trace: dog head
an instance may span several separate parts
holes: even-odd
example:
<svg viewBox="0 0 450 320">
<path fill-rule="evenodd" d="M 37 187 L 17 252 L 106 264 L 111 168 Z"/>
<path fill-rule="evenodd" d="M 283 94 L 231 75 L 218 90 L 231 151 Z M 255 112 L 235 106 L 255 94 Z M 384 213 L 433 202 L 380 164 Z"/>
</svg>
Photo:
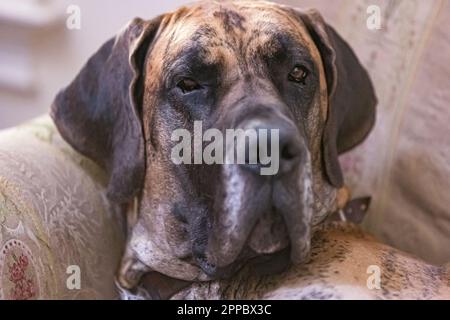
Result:
<svg viewBox="0 0 450 320">
<path fill-rule="evenodd" d="M 277 257 L 278 261 L 299 263 L 308 258 L 312 228 L 334 209 L 336 192 L 344 184 L 337 156 L 359 143 L 366 137 L 374 122 L 376 100 L 370 79 L 347 43 L 314 11 L 302 11 L 266 2 L 252 1 L 227 2 L 205 1 L 147 21 L 136 19 L 95 53 L 72 83 L 58 94 L 52 107 L 52 116 L 63 137 L 77 150 L 103 166 L 109 175 L 108 195 L 115 203 L 129 203 L 137 196 L 137 217 L 132 224 L 122 270 L 122 285 L 131 286 L 133 275 L 153 270 L 175 278 L 187 280 L 206 280 L 229 275 L 250 259 Z M 224 134 L 229 129 L 276 130 L 279 155 L 279 169 L 271 175 L 261 175 L 259 169 L 264 167 L 259 158 L 254 162 L 245 160 L 243 164 L 180 164 L 173 160 L 173 151 L 179 141 L 172 139 L 175 130 L 190 134 L 194 143 L 204 147 L 210 136 L 195 142 L 196 123 L 201 123 L 202 129 Z M 268 137 L 269 144 L 276 142 L 274 133 Z"/>
</svg>

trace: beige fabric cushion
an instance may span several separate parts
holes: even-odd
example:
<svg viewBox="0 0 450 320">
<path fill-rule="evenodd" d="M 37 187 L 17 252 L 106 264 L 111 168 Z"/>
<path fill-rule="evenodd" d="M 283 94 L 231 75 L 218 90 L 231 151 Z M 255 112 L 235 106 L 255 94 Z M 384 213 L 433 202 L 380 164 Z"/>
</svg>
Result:
<svg viewBox="0 0 450 320">
<path fill-rule="evenodd" d="M 49 117 L 43 117 L 28 124 L 4 131 L 0 133 L 0 299 L 71 299 L 96 298 L 109 299 L 117 297 L 114 282 L 114 276 L 122 251 L 124 240 L 122 230 L 114 213 L 105 197 L 105 178 L 101 170 L 88 160 L 75 153 L 59 136 Z M 66 284 L 69 278 L 69 287 L 76 284 L 75 279 L 70 277 L 77 269 L 71 269 L 74 265 L 80 268 L 81 289 L 70 290 Z"/>
<path fill-rule="evenodd" d="M 318 8 L 325 17 L 350 44 L 368 70 L 373 80 L 379 100 L 376 126 L 366 143 L 341 157 L 347 183 L 353 191 L 355 196 L 370 195 L 374 198 L 369 214 L 364 224 L 366 229 L 390 245 L 415 254 L 431 262 L 440 263 L 450 262 L 450 92 L 448 87 L 450 78 L 450 34 L 447 29 L 450 18 L 450 2 L 445 0 L 398 0 L 394 1 L 374 0 L 351 1 L 305 0 L 283 0 L 283 2 L 297 6 L 308 6 Z M 367 30 L 366 23 L 368 17 L 367 8 L 371 5 L 378 5 L 382 10 L 382 30 Z"/>
<path fill-rule="evenodd" d="M 377 125 L 370 139 L 362 147 L 342 158 L 348 170 L 348 180 L 357 192 L 370 193 L 374 198 L 372 209 L 365 223 L 366 228 L 381 239 L 394 246 L 417 255 L 431 262 L 444 263 L 450 261 L 450 99 L 448 87 L 450 76 L 450 35 L 447 30 L 450 17 L 450 1 L 396 1 L 382 3 L 382 12 L 385 12 L 383 30 L 372 35 L 367 31 L 358 33 L 347 24 L 345 33 L 350 34 L 350 41 L 356 45 L 360 54 L 371 72 L 380 100 Z M 354 9 L 355 17 L 364 17 L 363 10 Z"/>
</svg>

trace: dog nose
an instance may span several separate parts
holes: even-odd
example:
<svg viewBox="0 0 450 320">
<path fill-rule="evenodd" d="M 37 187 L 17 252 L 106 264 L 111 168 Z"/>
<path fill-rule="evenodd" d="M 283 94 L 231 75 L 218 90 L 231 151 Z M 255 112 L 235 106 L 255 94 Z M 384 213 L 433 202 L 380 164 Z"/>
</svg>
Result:
<svg viewBox="0 0 450 320">
<path fill-rule="evenodd" d="M 253 119 L 245 122 L 242 126 L 245 131 L 250 130 L 256 133 L 256 139 L 247 139 L 245 145 L 245 162 L 242 167 L 254 173 L 261 174 L 261 169 L 273 166 L 278 167 L 271 171 L 268 175 L 280 176 L 288 173 L 294 170 L 301 160 L 302 154 L 302 140 L 298 130 L 294 125 L 283 119 Z"/>
</svg>

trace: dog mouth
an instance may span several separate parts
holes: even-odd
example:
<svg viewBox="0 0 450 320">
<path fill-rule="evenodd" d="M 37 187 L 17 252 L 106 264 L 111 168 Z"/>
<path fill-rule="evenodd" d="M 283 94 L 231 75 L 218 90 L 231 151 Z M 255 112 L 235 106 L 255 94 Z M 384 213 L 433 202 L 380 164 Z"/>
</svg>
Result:
<svg viewBox="0 0 450 320">
<path fill-rule="evenodd" d="M 198 266 L 211 280 L 216 280 L 229 278 L 236 274 L 243 267 L 251 265 L 253 270 L 259 275 L 266 275 L 278 273 L 287 269 L 291 263 L 290 255 L 291 251 L 291 245 L 288 234 L 288 229 L 281 214 L 272 206 L 272 210 L 264 214 L 255 226 L 245 242 L 240 252 L 232 262 L 224 266 L 217 265 L 208 258 L 207 254 L 198 252 L 193 255 L 194 264 Z"/>
<path fill-rule="evenodd" d="M 199 255 L 195 257 L 196 265 L 212 280 L 218 280 L 230 278 L 246 266 L 251 266 L 255 274 L 259 276 L 271 275 L 280 273 L 286 270 L 291 265 L 290 256 L 290 247 L 288 246 L 280 250 L 270 254 L 260 254 L 247 247 L 242 251 L 245 252 L 232 263 L 225 267 L 219 267 L 209 262 L 205 255 Z"/>
</svg>

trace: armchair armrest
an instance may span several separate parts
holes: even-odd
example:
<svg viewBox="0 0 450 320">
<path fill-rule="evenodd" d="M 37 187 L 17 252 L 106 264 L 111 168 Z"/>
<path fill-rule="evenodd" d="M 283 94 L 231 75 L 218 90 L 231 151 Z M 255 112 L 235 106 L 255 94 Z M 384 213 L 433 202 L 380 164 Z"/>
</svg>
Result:
<svg viewBox="0 0 450 320">
<path fill-rule="evenodd" d="M 125 240 L 120 213 L 112 207 L 105 196 L 105 177 L 102 171 L 92 162 L 76 153 L 61 138 L 49 117 L 45 116 L 24 125 L 0 132 L 0 299 L 112 299 L 117 297 L 114 281 L 114 277 L 122 252 Z"/>
</svg>

